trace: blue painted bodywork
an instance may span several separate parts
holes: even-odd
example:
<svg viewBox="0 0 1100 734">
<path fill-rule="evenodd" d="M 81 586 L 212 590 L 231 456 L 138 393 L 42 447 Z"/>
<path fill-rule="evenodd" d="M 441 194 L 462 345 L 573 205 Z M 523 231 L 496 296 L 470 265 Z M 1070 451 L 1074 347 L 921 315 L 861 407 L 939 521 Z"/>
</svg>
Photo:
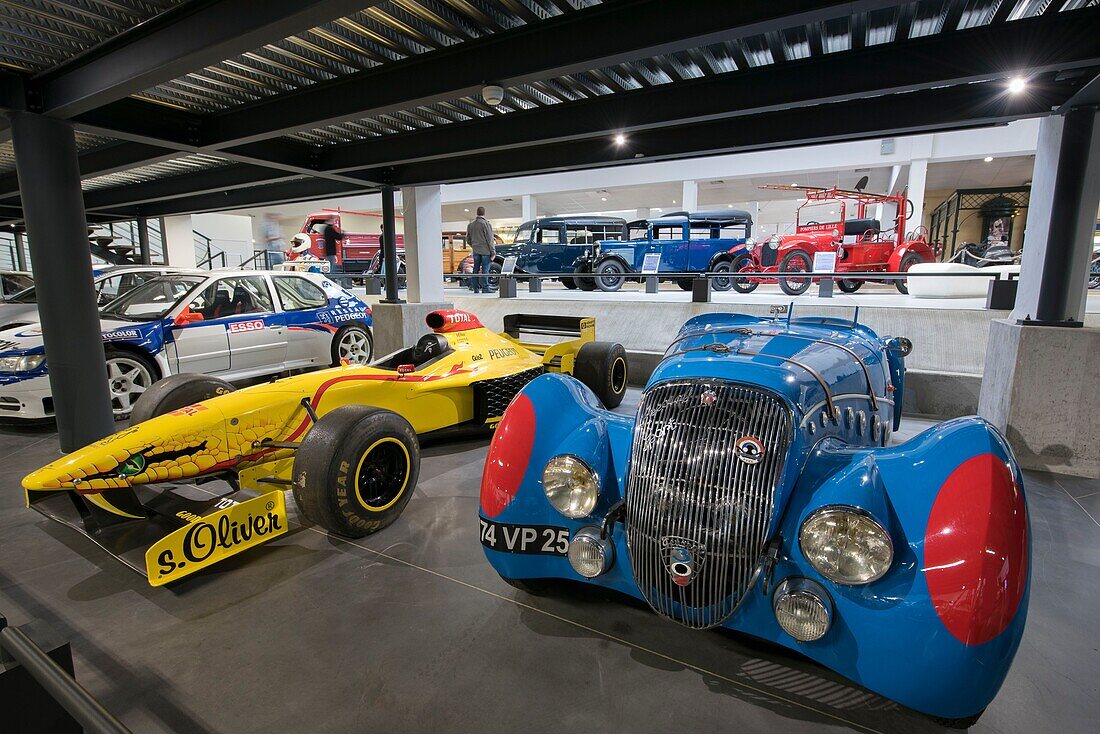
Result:
<svg viewBox="0 0 1100 734">
<path fill-rule="evenodd" d="M 539 273 L 566 273 L 574 271 L 577 263 L 589 256 L 596 241 L 608 235 L 623 237 L 626 221 L 620 218 L 608 217 L 549 217 L 525 222 L 518 228 L 515 243 L 496 245 L 496 262 L 501 263 L 506 257 L 516 257 L 516 272 Z"/>
<path fill-rule="evenodd" d="M 867 377 L 856 360 L 836 344 L 854 352 L 866 365 L 882 425 L 895 426 L 895 405 L 901 406 L 904 360 L 869 328 L 836 318 L 765 319 L 733 314 L 711 314 L 688 321 L 647 383 L 647 388 L 667 381 L 696 378 L 731 381 L 769 390 L 789 406 L 795 428 L 779 484 L 768 538 L 781 538 L 778 560 L 770 574 L 758 576 L 738 608 L 721 626 L 789 647 L 878 693 L 926 714 L 961 719 L 981 712 L 994 697 L 1005 678 L 1023 632 L 1027 608 L 1027 588 L 1007 628 L 984 644 L 962 644 L 938 617 L 925 577 L 924 549 L 931 508 L 949 475 L 970 458 L 989 453 L 1006 464 L 1018 488 L 1023 486 L 1021 473 L 1004 438 L 986 422 L 974 416 L 941 423 L 900 445 L 881 446 L 868 429 L 861 436 L 844 420 L 823 420 L 825 389 L 802 367 L 780 358 L 793 359 L 815 371 L 830 391 L 838 409 L 870 412 Z M 636 417 L 606 412 L 592 392 L 570 377 L 549 373 L 528 384 L 509 411 L 526 395 L 534 411 L 532 449 L 514 497 L 489 518 L 485 493 L 495 469 L 487 462 L 481 511 L 483 537 L 488 523 L 565 528 L 571 538 L 581 527 L 601 525 L 609 509 L 626 495 Z M 825 579 L 804 559 L 797 540 L 800 526 L 814 510 L 832 504 L 855 506 L 872 514 L 889 532 L 895 548 L 893 565 L 883 577 L 866 585 L 844 586 Z M 557 578 L 603 586 L 644 600 L 633 573 L 623 523 L 613 526 L 614 563 L 605 574 L 587 580 L 575 572 L 565 556 L 525 554 L 484 547 L 489 562 L 502 577 L 514 580 Z M 771 593 L 785 578 L 804 577 L 822 584 L 833 601 L 832 628 L 817 642 L 799 643 L 783 631 L 773 615 Z M 575 521 L 556 512 L 543 493 L 541 475 L 546 462 L 560 454 L 575 454 L 601 476 L 600 498 L 591 516 Z"/>
<path fill-rule="evenodd" d="M 650 220 L 644 236 L 621 241 L 609 240 L 599 242 L 597 250 L 592 256 L 592 267 L 607 257 L 619 259 L 627 268 L 628 272 L 642 272 L 645 255 L 653 253 L 660 254 L 658 272 L 706 272 L 720 259 L 727 258 L 731 248 L 742 246 L 751 235 L 752 219 L 748 212 L 736 210 L 717 212 L 700 212 L 672 215 Z M 730 237 L 731 230 L 740 236 Z"/>
</svg>

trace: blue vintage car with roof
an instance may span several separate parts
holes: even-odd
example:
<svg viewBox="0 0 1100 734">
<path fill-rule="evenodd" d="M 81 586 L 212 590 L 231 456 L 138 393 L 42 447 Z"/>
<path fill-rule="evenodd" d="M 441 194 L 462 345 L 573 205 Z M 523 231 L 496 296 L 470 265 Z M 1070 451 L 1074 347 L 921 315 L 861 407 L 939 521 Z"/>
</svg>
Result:
<svg viewBox="0 0 1100 734">
<path fill-rule="evenodd" d="M 597 241 L 623 239 L 626 235 L 626 220 L 617 217 L 595 216 L 562 216 L 539 218 L 519 225 L 513 244 L 496 245 L 496 257 L 491 267 L 490 287 L 496 288 L 497 277 L 507 257 L 516 257 L 515 272 L 523 274 L 558 273 L 576 273 L 578 265 L 588 262 L 588 256 Z M 591 291 L 595 285 L 577 283 L 578 278 L 566 275 L 559 279 L 568 288 L 585 287 Z"/>
<path fill-rule="evenodd" d="M 709 314 L 688 320 L 650 377 L 634 416 L 608 412 L 588 389 L 567 375 L 542 375 L 527 385 L 508 408 L 490 446 L 480 493 L 480 539 L 489 562 L 502 578 L 523 590 L 545 591 L 560 579 L 599 586 L 643 600 L 658 614 L 689 629 L 728 628 L 795 650 L 879 694 L 958 726 L 974 721 L 999 691 L 1019 644 L 1027 616 L 1031 543 L 1022 475 L 1004 436 L 979 417 L 958 418 L 932 427 L 900 444 L 889 440 L 900 424 L 908 339 L 880 337 L 864 325 L 837 318 L 762 318 L 738 314 Z"/>
<path fill-rule="evenodd" d="M 646 255 L 657 255 L 656 273 L 677 273 L 732 272 L 733 258 L 729 250 L 745 243 L 751 236 L 753 220 L 748 211 L 728 209 L 715 211 L 678 212 L 647 221 L 631 222 L 628 226 L 629 239 L 600 241 L 588 256 L 582 268 L 592 273 L 591 282 L 602 291 L 618 291 L 631 275 L 643 273 Z M 733 283 L 730 277 L 712 278 L 712 286 L 717 290 L 728 290 Z M 683 290 L 691 290 L 692 277 L 674 278 Z"/>
</svg>

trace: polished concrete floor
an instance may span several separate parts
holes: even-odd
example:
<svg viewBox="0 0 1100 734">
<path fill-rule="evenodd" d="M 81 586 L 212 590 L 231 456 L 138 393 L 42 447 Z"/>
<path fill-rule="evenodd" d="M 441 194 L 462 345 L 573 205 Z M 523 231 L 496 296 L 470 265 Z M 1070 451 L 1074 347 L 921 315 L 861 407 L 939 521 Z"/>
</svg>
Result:
<svg viewBox="0 0 1100 734">
<path fill-rule="evenodd" d="M 487 440 L 427 446 L 417 492 L 401 519 L 385 531 L 352 544 L 292 521 L 291 533 L 170 588 L 155 589 L 84 538 L 23 508 L 18 478 L 57 455 L 57 437 L 51 429 L 0 428 L 0 610 L 13 624 L 44 621 L 71 641 L 79 680 L 135 732 L 535 732 L 802 731 L 935 732 L 941 727 L 788 652 L 731 633 L 688 631 L 625 599 L 572 588 L 550 597 L 529 597 L 500 581 L 484 561 L 476 530 L 477 493 Z M 972 732 L 1092 732 L 1100 718 L 1100 625 L 1100 482 L 1030 473 L 1027 484 L 1034 544 L 1030 613 L 1022 646 L 1004 687 Z M 927 424 L 909 420 L 898 438 L 911 436 Z"/>
</svg>

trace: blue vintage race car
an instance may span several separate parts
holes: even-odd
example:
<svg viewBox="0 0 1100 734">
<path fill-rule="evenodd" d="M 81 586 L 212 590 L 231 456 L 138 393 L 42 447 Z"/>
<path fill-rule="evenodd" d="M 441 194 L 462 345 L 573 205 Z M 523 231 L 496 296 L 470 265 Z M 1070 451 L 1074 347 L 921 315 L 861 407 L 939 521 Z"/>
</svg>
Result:
<svg viewBox="0 0 1100 734">
<path fill-rule="evenodd" d="M 767 318 L 715 313 L 688 321 L 650 378 L 634 417 L 607 412 L 584 386 L 567 376 L 544 375 L 531 382 L 511 403 L 492 441 L 480 491 L 480 538 L 489 562 L 502 577 L 522 589 L 534 590 L 551 579 L 569 579 L 607 587 L 646 601 L 656 612 L 689 628 L 726 627 L 789 647 L 881 694 L 926 714 L 964 722 L 979 715 L 998 692 L 1023 633 L 1028 603 L 1030 550 L 1028 517 L 1020 471 L 1004 437 L 979 417 L 951 419 L 899 445 L 887 445 L 890 433 L 899 427 L 908 339 L 881 339 L 866 326 L 831 318 Z"/>
<path fill-rule="evenodd" d="M 100 315 L 113 407 L 116 417 L 127 416 L 135 400 L 156 381 L 171 374 L 187 372 L 211 374 L 231 381 L 275 374 L 290 370 L 326 367 L 344 361 L 367 364 L 373 355 L 370 306 L 319 273 L 217 271 L 177 273 L 159 276 L 138 285 L 101 308 Z M 26 324 L 0 331 L 0 417 L 39 419 L 53 416 L 53 400 L 40 325 Z"/>
</svg>

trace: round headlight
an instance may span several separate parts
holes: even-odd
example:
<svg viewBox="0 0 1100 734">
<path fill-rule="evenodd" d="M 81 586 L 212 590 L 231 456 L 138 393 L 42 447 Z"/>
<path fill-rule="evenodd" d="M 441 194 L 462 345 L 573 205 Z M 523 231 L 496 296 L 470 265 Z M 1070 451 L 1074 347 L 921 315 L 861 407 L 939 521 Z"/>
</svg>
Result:
<svg viewBox="0 0 1100 734">
<path fill-rule="evenodd" d="M 600 528 L 586 527 L 578 531 L 570 543 L 568 551 L 568 558 L 571 565 L 576 572 L 586 578 L 593 578 L 605 572 L 610 568 L 613 558 L 613 547 L 608 540 L 600 537 Z"/>
<path fill-rule="evenodd" d="M 867 513 L 856 508 L 844 506 L 828 506 L 815 511 L 802 525 L 799 535 L 799 542 L 803 555 L 818 572 L 835 583 L 850 585 L 870 583 L 880 578 L 888 571 L 893 559 L 892 541 L 887 531 Z"/>
<path fill-rule="evenodd" d="M 768 246 L 772 249 L 778 249 L 781 243 L 781 237 L 778 233 L 771 236 L 768 240 Z"/>
<path fill-rule="evenodd" d="M 751 247 L 755 246 L 757 244 L 756 239 L 752 237 L 748 237 L 745 241 L 746 246 Z"/>
<path fill-rule="evenodd" d="M 800 642 L 810 642 L 821 638 L 827 633 L 831 625 L 831 612 L 827 592 L 818 584 L 809 579 L 799 578 L 790 578 L 780 584 L 773 597 L 773 611 L 779 624 L 783 630 Z"/>
<path fill-rule="evenodd" d="M 544 468 L 543 477 L 543 488 L 548 500 L 557 511 L 567 517 L 575 519 L 584 517 L 590 514 L 596 505 L 599 489 L 599 479 L 595 472 L 581 459 L 570 455 L 560 455 L 551 459 Z"/>
</svg>

